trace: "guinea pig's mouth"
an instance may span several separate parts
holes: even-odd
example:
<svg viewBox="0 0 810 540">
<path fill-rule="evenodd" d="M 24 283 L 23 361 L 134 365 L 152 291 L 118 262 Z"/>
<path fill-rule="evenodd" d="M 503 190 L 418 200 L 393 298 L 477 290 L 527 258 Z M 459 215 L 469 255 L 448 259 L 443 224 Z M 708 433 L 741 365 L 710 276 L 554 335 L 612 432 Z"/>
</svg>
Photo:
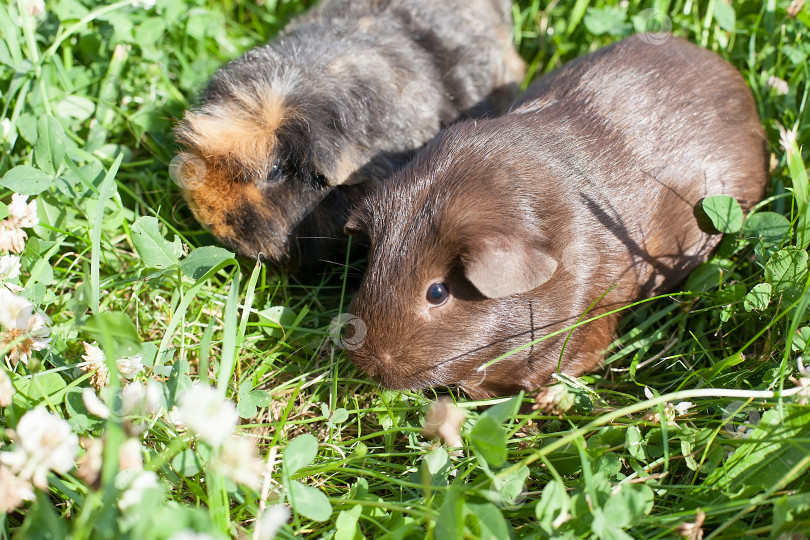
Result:
<svg viewBox="0 0 810 540">
<path fill-rule="evenodd" d="M 529 333 L 521 332 L 493 341 L 474 345 L 462 350 L 441 344 L 433 344 L 419 350 L 420 354 L 411 354 L 412 341 L 420 342 L 420 337 L 400 336 L 392 348 L 390 344 L 392 336 L 388 334 L 366 335 L 359 346 L 347 350 L 349 359 L 364 373 L 387 388 L 402 390 L 421 390 L 431 387 L 442 387 L 458 386 L 471 395 L 486 392 L 489 387 L 508 385 L 513 377 L 504 371 L 505 364 L 501 362 L 485 367 L 486 363 L 506 353 L 514 360 L 514 353 L 524 357 L 529 351 L 518 352 L 512 350 L 521 343 L 512 341 Z"/>
<path fill-rule="evenodd" d="M 391 354 L 387 353 L 368 355 L 355 353 L 349 355 L 351 361 L 365 374 L 385 387 L 396 390 L 417 390 L 429 387 L 429 382 L 422 384 L 420 380 L 401 368 L 404 363 L 393 359 Z"/>
<path fill-rule="evenodd" d="M 251 204 L 240 202 L 233 205 L 226 211 L 219 211 L 211 206 L 201 206 L 191 193 L 186 198 L 194 218 L 220 241 L 243 256 L 255 259 L 261 256 L 262 262 L 274 266 L 286 266 L 295 263 L 308 255 L 307 248 L 314 249 L 308 244 L 322 239 L 311 229 L 312 225 L 306 222 L 317 208 L 317 203 L 311 203 L 298 209 L 298 214 L 289 211 L 285 214 L 268 205 Z"/>
<path fill-rule="evenodd" d="M 460 357 L 438 362 L 425 368 L 413 370 L 407 369 L 414 364 L 407 359 L 394 358 L 390 353 L 374 354 L 373 359 L 366 356 L 361 360 L 354 355 L 350 355 L 351 360 L 362 371 L 371 378 L 387 388 L 398 390 L 408 390 L 417 391 L 435 387 L 462 385 L 473 388 L 477 385 L 476 381 L 483 382 L 486 377 L 486 372 L 478 373 L 475 365 L 470 365 L 471 358 Z"/>
</svg>

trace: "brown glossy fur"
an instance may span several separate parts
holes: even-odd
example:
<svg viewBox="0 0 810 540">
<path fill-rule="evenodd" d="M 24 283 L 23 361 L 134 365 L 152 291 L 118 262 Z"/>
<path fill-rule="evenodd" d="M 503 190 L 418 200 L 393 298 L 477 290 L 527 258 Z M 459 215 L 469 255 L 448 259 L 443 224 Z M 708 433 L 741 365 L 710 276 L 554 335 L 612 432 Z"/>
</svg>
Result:
<svg viewBox="0 0 810 540">
<path fill-rule="evenodd" d="M 417 158 L 381 190 L 368 197 L 347 223 L 348 230 L 369 236 L 371 253 L 368 271 L 351 310 L 367 324 L 367 336 L 361 348 L 349 352 L 352 361 L 388 387 L 409 388 L 457 384 L 473 397 L 508 394 L 545 385 L 555 371 L 578 375 L 598 365 L 616 327 L 618 315 L 607 316 L 575 330 L 563 351 L 567 332 L 532 345 L 479 372 L 478 368 L 488 361 L 570 325 L 676 286 L 713 250 L 720 238 L 701 231 L 693 214 L 694 206 L 707 195 L 730 194 L 746 209 L 760 199 L 767 179 L 765 140 L 752 97 L 739 72 L 712 53 L 673 37 L 658 47 L 635 36 L 584 57 L 536 82 L 504 117 L 460 123 L 442 132 Z M 424 295 L 432 282 L 446 282 L 452 296 L 446 304 L 431 308 Z M 722 106 L 728 96 L 734 97 L 737 114 L 731 120 Z"/>
</svg>

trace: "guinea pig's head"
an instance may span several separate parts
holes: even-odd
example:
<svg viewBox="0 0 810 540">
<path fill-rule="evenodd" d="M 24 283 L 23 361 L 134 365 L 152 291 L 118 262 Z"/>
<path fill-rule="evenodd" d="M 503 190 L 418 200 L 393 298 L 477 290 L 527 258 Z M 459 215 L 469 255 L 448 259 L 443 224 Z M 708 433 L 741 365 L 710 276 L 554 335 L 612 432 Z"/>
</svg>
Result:
<svg viewBox="0 0 810 540">
<path fill-rule="evenodd" d="M 366 336 L 354 336 L 357 346 L 348 351 L 349 358 L 361 369 L 386 386 L 401 389 L 458 385 L 474 398 L 507 393 L 526 387 L 520 376 L 529 372 L 528 366 L 515 373 L 515 363 L 531 361 L 523 352 L 480 371 L 481 365 L 541 335 L 544 320 L 550 319 L 554 308 L 525 294 L 547 284 L 558 269 L 559 242 L 538 210 L 538 194 L 526 187 L 537 172 L 524 169 L 519 158 L 509 161 L 511 142 L 492 138 L 468 144 L 477 140 L 468 127 L 458 126 L 443 133 L 407 167 L 360 204 L 346 223 L 346 233 L 367 236 L 370 250 L 367 271 L 350 311 L 364 323 Z M 549 358 L 547 378 L 556 366 L 556 360 Z M 542 211 L 554 212 L 548 205 Z"/>
<path fill-rule="evenodd" d="M 197 219 L 221 241 L 244 255 L 254 257 L 261 253 L 267 260 L 283 263 L 296 256 L 298 235 L 340 233 L 341 216 L 311 216 L 319 212 L 329 212 L 330 208 L 317 208 L 335 186 L 357 183 L 363 180 L 358 171 L 361 161 L 348 143 L 344 130 L 347 121 L 335 95 L 315 84 L 303 84 L 307 75 L 293 66 L 286 66 L 269 47 L 255 50 L 221 69 L 209 83 L 198 106 L 188 111 L 175 128 L 176 139 L 185 149 L 175 158 L 173 175 Z M 301 231 L 301 224 L 308 219 L 325 224 L 337 222 L 325 231 L 320 227 Z"/>
</svg>

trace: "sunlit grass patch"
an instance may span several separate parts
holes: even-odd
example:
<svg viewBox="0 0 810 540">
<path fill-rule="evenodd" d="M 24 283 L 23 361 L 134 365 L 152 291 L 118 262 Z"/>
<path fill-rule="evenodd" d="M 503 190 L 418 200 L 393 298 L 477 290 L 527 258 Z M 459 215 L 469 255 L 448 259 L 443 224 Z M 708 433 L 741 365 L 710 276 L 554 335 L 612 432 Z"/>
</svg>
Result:
<svg viewBox="0 0 810 540">
<path fill-rule="evenodd" d="M 308 2 L 124 2 L 105 4 L 63 0 L 44 3 L 20 0 L 0 12 L 0 332 L 0 428 L 0 537 L 161 538 L 290 537 L 490 538 L 559 536 L 570 538 L 773 537 L 810 530 L 810 378 L 800 362 L 810 344 L 807 212 L 810 191 L 805 162 L 809 131 L 807 73 L 809 10 L 798 2 L 670 2 L 520 1 L 515 5 L 516 39 L 532 73 L 538 75 L 633 32 L 671 32 L 717 52 L 740 69 L 755 94 L 772 153 L 772 181 L 766 199 L 746 216 L 725 198 L 704 202 L 707 213 L 726 237 L 712 260 L 695 271 L 680 292 L 629 308 L 603 368 L 574 381 L 564 377 L 542 395 L 474 402 L 447 390 L 453 406 L 434 393 L 393 392 L 381 388 L 350 366 L 333 320 L 346 311 L 364 262 L 350 257 L 319 275 L 285 276 L 224 250 L 195 222 L 168 173 L 175 150 L 169 129 L 218 65 L 271 37 Z"/>
</svg>

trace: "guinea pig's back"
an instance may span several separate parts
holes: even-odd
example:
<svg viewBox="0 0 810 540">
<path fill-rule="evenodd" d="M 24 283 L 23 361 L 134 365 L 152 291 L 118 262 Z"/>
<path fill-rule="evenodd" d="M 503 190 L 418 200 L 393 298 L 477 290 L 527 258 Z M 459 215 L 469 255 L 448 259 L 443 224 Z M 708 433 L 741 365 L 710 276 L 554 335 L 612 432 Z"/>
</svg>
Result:
<svg viewBox="0 0 810 540">
<path fill-rule="evenodd" d="M 570 198 L 580 209 L 576 219 L 614 245 L 617 261 L 627 253 L 641 283 L 654 274 L 657 278 L 643 289 L 648 292 L 660 291 L 683 279 L 716 245 L 720 237 L 700 230 L 693 211 L 700 200 L 708 195 L 726 194 L 736 198 L 746 210 L 761 198 L 767 178 L 766 141 L 751 93 L 737 70 L 713 53 L 672 36 L 663 43 L 637 35 L 588 55 L 537 81 L 509 113 L 522 116 L 542 140 L 540 147 L 554 150 L 547 157 L 567 180 L 565 188 L 571 191 Z"/>
<path fill-rule="evenodd" d="M 385 62 L 356 62 L 366 70 L 393 66 L 396 73 L 381 73 L 379 78 L 395 83 L 404 97 L 428 101 L 419 105 L 417 112 L 437 106 L 442 120 L 446 125 L 457 119 L 460 110 L 474 116 L 503 113 L 514 100 L 525 73 L 525 63 L 514 48 L 512 32 L 511 0 L 339 0 L 328 0 L 289 25 L 284 31 L 294 42 L 293 46 L 310 57 L 306 61 L 319 66 L 338 49 L 345 56 L 338 71 L 352 64 L 352 58 L 367 59 L 371 52 L 385 57 Z M 433 92 L 453 95 L 453 106 L 449 106 Z M 414 82 L 413 88 L 408 88 L 408 82 Z"/>
<path fill-rule="evenodd" d="M 695 176 L 704 176 L 705 195 L 724 193 L 735 196 L 745 209 L 760 199 L 767 171 L 766 139 L 760 123 L 753 97 L 740 73 L 717 55 L 679 38 L 669 36 L 663 43 L 647 35 L 636 35 L 590 54 L 536 81 L 511 109 L 513 113 L 523 113 L 543 110 L 543 120 L 580 132 L 575 135 L 599 153 L 602 140 L 587 135 L 605 135 L 622 146 L 621 158 L 633 161 L 648 174 L 658 178 L 668 176 L 667 185 L 682 191 L 696 188 Z M 623 179 L 617 177 L 618 187 L 626 187 Z"/>
</svg>

